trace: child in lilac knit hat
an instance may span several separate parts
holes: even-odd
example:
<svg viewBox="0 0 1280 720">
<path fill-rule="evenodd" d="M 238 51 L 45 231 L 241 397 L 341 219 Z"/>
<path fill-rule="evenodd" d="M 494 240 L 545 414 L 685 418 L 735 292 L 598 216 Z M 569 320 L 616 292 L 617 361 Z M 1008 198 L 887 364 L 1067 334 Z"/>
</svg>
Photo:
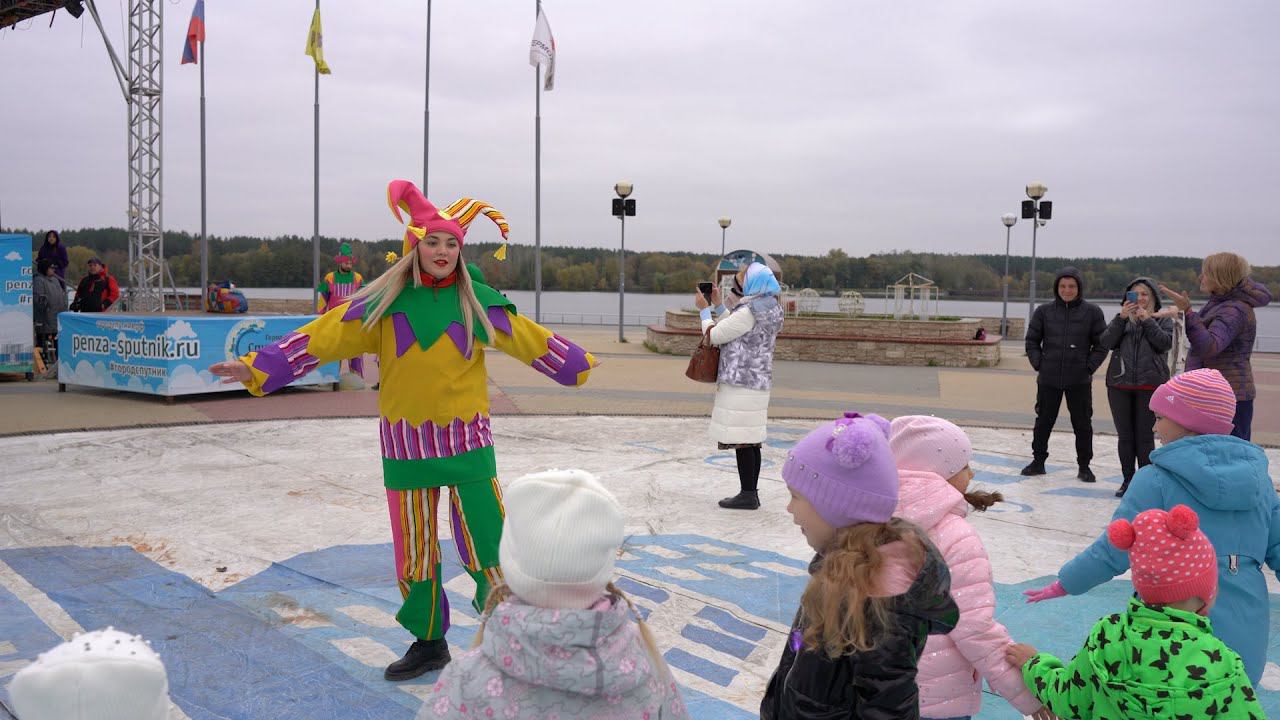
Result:
<svg viewBox="0 0 1280 720">
<path fill-rule="evenodd" d="M 816 707 L 840 717 L 919 718 L 915 667 L 929 634 L 949 632 L 959 617 L 949 592 L 949 575 L 946 564 L 920 528 L 892 516 L 898 497 L 897 469 L 888 444 L 889 422 L 878 416 L 846 412 L 842 418 L 823 424 L 803 438 L 789 454 L 781 472 L 792 496 L 787 508 L 816 555 L 809 567 L 810 577 L 781 659 L 759 708 L 762 720 L 796 717 Z"/>
</svg>

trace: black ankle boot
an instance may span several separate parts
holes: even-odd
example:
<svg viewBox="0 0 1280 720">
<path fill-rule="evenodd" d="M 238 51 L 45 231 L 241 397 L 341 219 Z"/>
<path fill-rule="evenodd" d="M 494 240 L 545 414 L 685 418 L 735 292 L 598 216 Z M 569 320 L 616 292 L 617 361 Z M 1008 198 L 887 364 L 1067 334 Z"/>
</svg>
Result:
<svg viewBox="0 0 1280 720">
<path fill-rule="evenodd" d="M 1124 479 L 1119 489 L 1115 493 L 1115 497 L 1123 497 L 1127 490 L 1130 484 L 1131 480 L 1129 479 Z"/>
<path fill-rule="evenodd" d="M 384 679 L 390 681 L 399 681 L 413 679 L 429 671 L 441 669 L 450 662 L 451 658 L 446 640 L 442 638 L 428 641 L 415 640 L 403 657 L 387 666 L 384 673 Z"/>
<path fill-rule="evenodd" d="M 1080 465 L 1077 477 L 1080 481 L 1087 483 L 1092 483 L 1096 482 L 1096 478 L 1094 474 L 1087 465 Z"/>
<path fill-rule="evenodd" d="M 1037 476 L 1046 474 L 1044 460 L 1040 459 L 1036 459 L 1026 466 L 1019 473 L 1024 476 Z"/>
<path fill-rule="evenodd" d="M 726 498 L 719 501 L 719 506 L 728 509 L 737 509 L 754 510 L 760 507 L 758 492 L 754 491 L 743 491 L 732 497 Z"/>
</svg>

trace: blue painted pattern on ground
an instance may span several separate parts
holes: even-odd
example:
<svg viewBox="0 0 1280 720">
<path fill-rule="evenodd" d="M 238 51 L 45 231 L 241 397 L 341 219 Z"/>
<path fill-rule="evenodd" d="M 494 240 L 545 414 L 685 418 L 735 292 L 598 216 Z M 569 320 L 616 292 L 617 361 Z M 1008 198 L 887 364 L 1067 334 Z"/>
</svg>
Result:
<svg viewBox="0 0 1280 720">
<path fill-rule="evenodd" d="M 408 688 L 424 694 L 435 673 L 408 684 L 385 683 L 379 662 L 366 662 L 343 651 L 346 644 L 396 657 L 407 647 L 409 635 L 390 619 L 400 605 L 391 574 L 390 544 L 338 546 L 295 556 L 216 594 L 125 547 L 95 548 L 60 547 L 1 550 L 0 558 L 88 629 L 111 625 L 149 637 L 168 664 L 172 695 L 192 720 L 325 717 L 364 718 L 411 718 L 421 702 Z M 670 613 L 673 594 L 659 585 L 690 592 L 681 601 L 698 596 L 737 607 L 733 613 L 702 601 L 679 630 L 684 646 L 666 648 L 664 655 L 673 667 L 724 688 L 772 648 L 758 646 L 769 637 L 767 622 L 789 625 L 807 578 L 805 562 L 767 551 L 692 534 L 645 537 L 628 544 L 619 585 L 654 614 Z M 1015 637 L 1068 660 L 1096 620 L 1123 608 L 1133 586 L 1127 581 L 1113 580 L 1084 595 L 1027 606 L 1020 591 L 1049 582 L 1043 578 L 1016 585 L 997 585 L 998 618 Z M 57 637 L 15 597 L 0 590 L 0 639 L 15 643 L 15 658 L 30 658 L 57 642 Z M 707 691 L 683 688 L 692 716 L 700 720 L 754 717 L 754 698 L 737 707 Z M 466 647 L 473 640 L 475 613 L 465 595 L 448 592 L 456 621 L 449 637 L 452 645 Z M 980 718 L 1006 719 L 1019 717 L 1002 699 L 988 693 Z M 1271 661 L 1280 659 L 1280 597 L 1272 597 Z M 1280 717 L 1280 694 L 1259 688 L 1259 696 L 1270 716 Z M 443 549 L 445 582 L 463 574 L 451 549 Z M 728 565 L 740 578 L 721 572 Z"/>
<path fill-rule="evenodd" d="M 746 639 L 758 642 L 764 639 L 767 633 L 765 629 L 739 620 L 730 614 L 716 607 L 708 606 L 701 609 L 695 616 L 711 621 L 725 631 Z"/>
<path fill-rule="evenodd" d="M 17 666 L 24 661 L 28 661 L 61 641 L 60 637 L 41 622 L 34 612 L 15 596 L 3 588 L 0 588 L 0 642 L 6 641 L 12 645 L 12 649 L 6 647 L 0 650 L 0 664 L 6 668 L 6 675 L 17 670 Z M 9 704 L 7 682 L 0 675 L 0 703 Z"/>
<path fill-rule="evenodd" d="M 51 547 L 0 550 L 0 558 L 65 610 L 80 625 L 90 630 L 110 626 L 146 637 L 166 663 L 172 698 L 193 720 L 275 718 L 282 720 L 310 720 L 323 717 L 353 717 L 411 718 L 418 703 L 399 702 L 392 694 L 375 690 L 279 628 L 285 623 L 278 617 L 273 624 L 226 601 L 182 575 L 168 571 L 128 547 L 91 548 Z"/>
</svg>

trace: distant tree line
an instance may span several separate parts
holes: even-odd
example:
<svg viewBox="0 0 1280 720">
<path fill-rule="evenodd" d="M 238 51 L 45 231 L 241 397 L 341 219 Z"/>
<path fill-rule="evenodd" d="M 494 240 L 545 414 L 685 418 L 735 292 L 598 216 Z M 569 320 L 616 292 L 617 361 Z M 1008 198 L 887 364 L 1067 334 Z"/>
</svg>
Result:
<svg viewBox="0 0 1280 720">
<path fill-rule="evenodd" d="M 846 290 L 879 291 L 912 271 L 931 279 L 950 296 L 1000 297 L 1004 255 L 901 252 L 855 257 L 838 248 L 820 256 L 771 253 L 782 269 L 782 281 L 794 288 L 808 287 L 827 292 Z M 248 236 L 210 237 L 210 279 L 228 279 L 243 287 L 309 287 L 312 279 L 312 239 L 292 235 L 268 239 Z M 1149 276 L 1172 287 L 1198 292 L 1199 257 L 1142 256 L 1117 259 L 1043 257 L 1037 258 L 1037 295 L 1048 297 L 1057 268 L 1074 264 L 1083 273 L 1087 297 L 1118 297 L 1135 276 Z M 565 291 L 616 291 L 618 284 L 618 252 L 613 249 L 544 246 L 542 256 L 543 289 Z M 628 291 L 660 293 L 691 292 L 699 280 L 709 278 L 717 258 L 712 255 L 683 252 L 628 252 L 626 266 Z M 127 232 L 119 227 L 62 231 L 62 239 L 70 254 L 69 283 L 78 282 L 89 256 L 101 257 L 122 282 L 127 282 Z M 534 249 L 528 244 L 509 245 L 506 262 L 494 259 L 495 243 L 473 242 L 464 247 L 467 261 L 479 263 L 490 284 L 503 289 L 534 289 Z M 335 268 L 332 258 L 341 242 L 351 242 L 356 258 L 356 269 L 369 280 L 386 269 L 385 253 L 402 249 L 400 239 L 365 242 L 350 239 L 321 237 L 321 274 Z M 177 286 L 198 286 L 200 272 L 199 237 L 185 232 L 166 232 L 165 253 Z M 1031 258 L 1024 256 L 1009 257 L 1010 296 L 1026 296 L 1029 291 Z M 1254 278 L 1272 286 L 1280 280 L 1280 266 L 1254 267 Z M 43 241 L 44 231 L 16 230 L 31 233 L 35 247 Z"/>
</svg>

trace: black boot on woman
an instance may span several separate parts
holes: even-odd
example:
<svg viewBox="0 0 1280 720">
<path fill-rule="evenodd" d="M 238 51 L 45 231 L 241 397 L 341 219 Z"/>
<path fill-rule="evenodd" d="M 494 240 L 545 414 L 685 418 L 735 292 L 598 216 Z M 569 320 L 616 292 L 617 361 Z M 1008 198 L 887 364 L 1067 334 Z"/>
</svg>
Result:
<svg viewBox="0 0 1280 720">
<path fill-rule="evenodd" d="M 762 462 L 760 446 L 736 448 L 735 453 L 741 489 L 737 495 L 719 501 L 719 506 L 728 509 L 741 509 L 754 510 L 759 508 L 760 504 L 757 491 L 759 474 Z"/>
</svg>

